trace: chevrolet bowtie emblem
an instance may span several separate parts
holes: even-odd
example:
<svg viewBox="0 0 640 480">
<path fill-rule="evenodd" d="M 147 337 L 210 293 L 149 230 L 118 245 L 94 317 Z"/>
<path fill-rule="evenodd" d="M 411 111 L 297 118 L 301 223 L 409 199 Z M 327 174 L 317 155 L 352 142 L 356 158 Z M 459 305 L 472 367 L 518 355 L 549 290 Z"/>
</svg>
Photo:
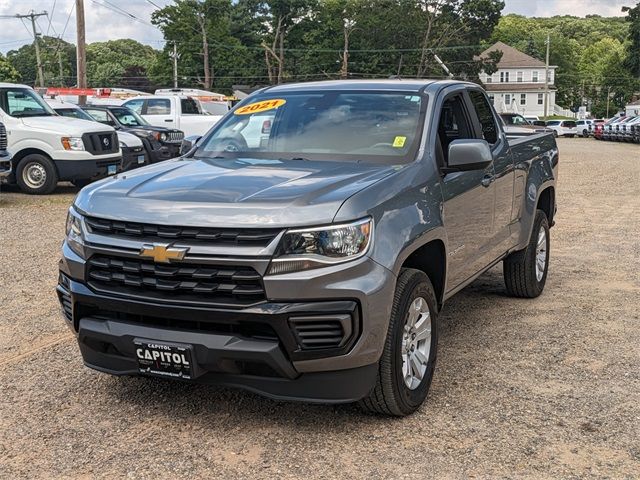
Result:
<svg viewBox="0 0 640 480">
<path fill-rule="evenodd" d="M 187 248 L 180 248 L 172 247 L 169 245 L 156 243 L 152 245 L 144 244 L 139 254 L 142 257 L 153 258 L 154 262 L 159 263 L 169 263 L 174 260 L 182 260 L 189 249 Z"/>
</svg>

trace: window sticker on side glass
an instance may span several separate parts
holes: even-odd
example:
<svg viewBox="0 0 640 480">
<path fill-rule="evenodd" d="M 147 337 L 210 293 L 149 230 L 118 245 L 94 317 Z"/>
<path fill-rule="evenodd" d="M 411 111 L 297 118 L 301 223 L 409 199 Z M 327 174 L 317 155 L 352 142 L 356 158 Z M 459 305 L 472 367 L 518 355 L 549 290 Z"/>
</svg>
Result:
<svg viewBox="0 0 640 480">
<path fill-rule="evenodd" d="M 400 148 L 404 147 L 406 140 L 406 136 L 396 136 L 392 145 L 395 148 Z"/>
</svg>

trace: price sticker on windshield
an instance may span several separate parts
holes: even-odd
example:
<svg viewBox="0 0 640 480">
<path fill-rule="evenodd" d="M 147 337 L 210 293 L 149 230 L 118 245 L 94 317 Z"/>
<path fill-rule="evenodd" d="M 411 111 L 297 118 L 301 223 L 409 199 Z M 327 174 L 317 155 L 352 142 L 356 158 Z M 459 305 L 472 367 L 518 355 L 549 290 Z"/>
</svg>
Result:
<svg viewBox="0 0 640 480">
<path fill-rule="evenodd" d="M 245 106 L 241 107 L 234 111 L 234 115 L 245 115 L 257 113 L 266 111 L 278 108 L 286 103 L 286 99 L 271 99 L 252 103 Z"/>
</svg>

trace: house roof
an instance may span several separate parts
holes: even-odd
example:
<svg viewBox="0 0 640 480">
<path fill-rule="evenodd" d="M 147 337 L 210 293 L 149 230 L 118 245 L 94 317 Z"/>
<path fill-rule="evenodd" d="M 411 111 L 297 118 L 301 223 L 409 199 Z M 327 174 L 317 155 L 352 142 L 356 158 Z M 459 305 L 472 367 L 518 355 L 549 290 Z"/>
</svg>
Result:
<svg viewBox="0 0 640 480">
<path fill-rule="evenodd" d="M 498 51 L 502 51 L 503 55 L 497 66 L 499 68 L 530 67 L 545 67 L 545 63 L 514 48 L 502 42 L 497 42 L 479 55 L 480 58 L 487 57 L 490 52 L 498 50 Z"/>
<path fill-rule="evenodd" d="M 627 107 L 632 106 L 640 106 L 640 99 L 637 100 L 627 104 Z"/>
<path fill-rule="evenodd" d="M 484 87 L 487 92 L 502 92 L 506 93 L 515 92 L 542 92 L 546 89 L 544 83 L 523 83 L 512 82 L 508 83 L 488 83 L 484 84 Z M 549 90 L 557 90 L 554 86 L 550 84 L 549 86 Z"/>
</svg>

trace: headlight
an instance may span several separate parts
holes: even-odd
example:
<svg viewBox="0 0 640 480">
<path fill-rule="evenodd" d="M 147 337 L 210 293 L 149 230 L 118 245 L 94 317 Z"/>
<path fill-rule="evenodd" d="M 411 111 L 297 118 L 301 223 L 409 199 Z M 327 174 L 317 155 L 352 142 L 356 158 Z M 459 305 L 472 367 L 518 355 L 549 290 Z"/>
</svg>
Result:
<svg viewBox="0 0 640 480">
<path fill-rule="evenodd" d="M 119 142 L 120 148 L 126 148 L 127 146 L 124 142 L 120 141 Z"/>
<path fill-rule="evenodd" d="M 62 137 L 61 142 L 65 150 L 71 150 L 80 151 L 85 150 L 84 145 L 82 138 L 78 137 Z"/>
<path fill-rule="evenodd" d="M 165 142 L 166 142 L 167 138 L 167 134 L 165 133 L 161 133 L 159 139 L 160 137 L 160 141 Z"/>
<path fill-rule="evenodd" d="M 81 257 L 85 259 L 84 248 L 82 222 L 81 216 L 71 207 L 68 212 L 66 223 L 66 239 L 67 243 L 72 250 Z"/>
<path fill-rule="evenodd" d="M 353 260 L 360 257 L 366 253 L 371 242 L 373 223 L 371 219 L 367 218 L 352 223 L 308 229 L 289 230 L 283 235 L 268 274 L 280 274 L 321 267 Z"/>
</svg>

